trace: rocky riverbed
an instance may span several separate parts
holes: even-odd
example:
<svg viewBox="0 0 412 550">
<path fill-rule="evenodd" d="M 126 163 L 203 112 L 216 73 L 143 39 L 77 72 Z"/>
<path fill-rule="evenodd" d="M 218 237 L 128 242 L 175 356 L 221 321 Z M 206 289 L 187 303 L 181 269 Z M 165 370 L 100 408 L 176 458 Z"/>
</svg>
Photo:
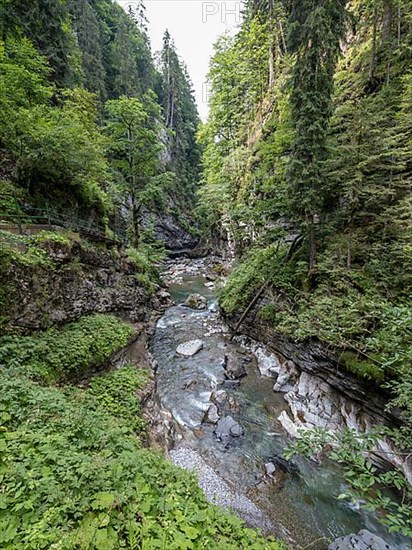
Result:
<svg viewBox="0 0 412 550">
<path fill-rule="evenodd" d="M 178 305 L 169 308 L 158 322 L 150 348 L 156 365 L 157 397 L 169 435 L 167 442 L 170 458 L 177 464 L 197 473 L 200 485 L 210 500 L 233 510 L 251 524 L 285 539 L 295 548 L 311 547 L 325 550 L 338 537 L 350 536 L 356 541 L 356 534 L 364 529 L 377 536 L 393 550 L 409 549 L 409 542 L 386 531 L 372 514 L 362 510 L 358 503 L 348 503 L 337 498 L 346 488 L 337 468 L 330 464 L 320 466 L 301 457 L 290 463 L 284 459 L 283 452 L 297 434 L 294 430 L 296 420 L 314 425 L 342 425 L 342 418 L 352 418 L 350 406 L 359 408 L 361 404 L 340 396 L 336 388 L 331 389 L 302 369 L 298 363 L 273 351 L 253 340 L 240 337 L 234 342 L 230 342 L 229 332 L 219 317 L 215 294 L 224 268 L 215 260 L 180 261 L 169 265 L 166 274 L 172 296 Z M 334 391 L 341 401 L 330 400 L 330 391 Z M 343 550 L 354 546 L 338 546 Z M 190 353 L 179 353 L 190 348 Z"/>
</svg>

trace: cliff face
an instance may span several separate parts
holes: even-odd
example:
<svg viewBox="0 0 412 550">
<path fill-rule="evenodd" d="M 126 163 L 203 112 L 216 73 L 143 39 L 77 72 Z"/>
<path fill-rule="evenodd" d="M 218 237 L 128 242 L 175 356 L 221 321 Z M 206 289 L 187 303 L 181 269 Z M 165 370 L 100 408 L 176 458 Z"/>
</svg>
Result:
<svg viewBox="0 0 412 550">
<path fill-rule="evenodd" d="M 290 409 L 280 415 L 279 420 L 287 432 L 293 437 L 298 438 L 300 429 L 310 429 L 319 427 L 334 431 L 348 428 L 360 432 L 367 432 L 378 425 L 399 426 L 400 422 L 396 410 L 387 410 L 390 397 L 386 391 L 371 381 L 360 379 L 343 369 L 337 356 L 318 341 L 296 342 L 286 338 L 265 321 L 259 318 L 259 304 L 257 304 L 244 320 L 240 328 L 242 334 L 254 340 L 247 342 L 254 349 L 259 361 L 259 366 L 263 374 L 274 377 L 274 391 L 282 392 Z M 377 443 L 372 459 L 379 464 L 390 463 L 403 471 L 407 479 L 412 483 L 412 458 L 404 459 L 396 450 L 392 442 L 387 439 L 382 439 Z M 237 325 L 240 315 L 224 319 L 232 329 Z"/>
<path fill-rule="evenodd" d="M 134 323 L 146 320 L 154 302 L 147 287 L 139 281 L 139 273 L 135 264 L 126 257 L 124 253 L 113 250 L 100 250 L 96 248 L 88 248 L 77 242 L 64 243 L 50 241 L 41 246 L 45 261 L 31 264 L 12 258 L 2 264 L 0 276 L 0 286 L 3 290 L 0 312 L 4 332 L 19 332 L 24 333 L 66 323 L 92 312 L 120 314 Z"/>
</svg>

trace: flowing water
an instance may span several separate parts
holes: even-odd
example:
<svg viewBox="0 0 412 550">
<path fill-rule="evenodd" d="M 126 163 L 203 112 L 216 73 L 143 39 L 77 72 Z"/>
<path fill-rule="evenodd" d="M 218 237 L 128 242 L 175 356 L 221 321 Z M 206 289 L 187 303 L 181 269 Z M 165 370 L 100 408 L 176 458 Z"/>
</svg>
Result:
<svg viewBox="0 0 412 550">
<path fill-rule="evenodd" d="M 205 287 L 205 278 L 194 270 L 191 274 L 184 276 L 169 287 L 176 304 L 181 304 L 190 293 L 198 292 L 207 298 L 209 309 L 201 311 L 189 309 L 181 305 L 169 308 L 158 323 L 150 350 L 157 363 L 157 390 L 163 407 L 170 411 L 184 433 L 183 440 L 176 442 L 177 456 L 186 456 L 185 461 L 174 460 L 190 469 L 190 462 L 200 457 L 203 470 L 214 471 L 222 483 L 222 492 L 227 490 L 236 495 L 243 495 L 246 503 L 238 505 L 230 500 L 216 498 L 216 502 L 230 506 L 251 523 L 288 540 L 293 548 L 325 549 L 331 541 L 340 536 L 355 533 L 365 528 L 385 539 L 394 550 L 406 550 L 412 546 L 399 535 L 389 534 L 371 513 L 359 508 L 358 503 L 349 504 L 336 498 L 345 491 L 345 486 L 337 468 L 332 463 L 320 466 L 300 457 L 294 460 L 297 470 L 287 474 L 278 468 L 273 480 L 266 478 L 264 464 L 274 457 L 282 454 L 291 441 L 277 420 L 281 411 L 288 408 L 282 394 L 273 392 L 273 379 L 262 376 L 255 363 L 250 361 L 247 374 L 238 386 L 224 381 L 224 357 L 229 353 L 246 354 L 239 344 L 231 343 L 228 335 L 218 316 L 214 290 Z M 244 435 L 233 440 L 229 446 L 218 440 L 214 433 L 215 426 L 202 422 L 210 403 L 211 393 L 216 388 L 223 388 L 230 397 L 219 414 L 232 416 L 244 429 Z M 199 338 L 205 343 L 203 349 L 193 357 L 187 358 L 177 355 L 176 350 L 179 344 Z M 204 471 L 205 480 L 201 485 L 210 499 L 213 492 L 219 493 Z"/>
</svg>

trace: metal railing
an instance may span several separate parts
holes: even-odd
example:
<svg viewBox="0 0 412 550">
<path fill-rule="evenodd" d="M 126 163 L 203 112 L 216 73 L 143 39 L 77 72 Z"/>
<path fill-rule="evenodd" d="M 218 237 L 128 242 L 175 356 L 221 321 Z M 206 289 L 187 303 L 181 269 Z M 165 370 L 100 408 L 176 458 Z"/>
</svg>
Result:
<svg viewBox="0 0 412 550">
<path fill-rule="evenodd" d="M 44 208 L 35 208 L 20 202 L 15 196 L 8 194 L 0 193 L 0 198 L 5 198 L 12 199 L 13 203 L 13 207 L 3 212 L 0 207 L 0 230 L 1 228 L 1 223 L 5 222 L 18 228 L 20 234 L 24 234 L 24 226 L 31 225 L 45 225 L 51 227 L 56 226 L 80 233 L 89 238 L 96 240 L 104 241 L 119 244 L 126 242 L 126 234 L 119 229 L 119 224 L 115 223 L 115 230 L 111 229 L 113 236 L 107 235 L 107 228 L 102 224 L 97 223 L 93 220 L 80 216 L 77 214 L 72 215 L 59 212 L 48 205 Z"/>
</svg>

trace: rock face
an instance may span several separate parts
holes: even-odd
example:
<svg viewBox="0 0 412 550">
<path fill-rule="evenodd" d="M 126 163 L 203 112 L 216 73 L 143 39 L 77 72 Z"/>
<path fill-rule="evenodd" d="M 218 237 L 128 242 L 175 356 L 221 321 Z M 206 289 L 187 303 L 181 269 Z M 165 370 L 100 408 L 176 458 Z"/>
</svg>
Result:
<svg viewBox="0 0 412 550">
<path fill-rule="evenodd" d="M 197 246 L 199 239 L 188 232 L 172 214 L 166 214 L 163 212 L 159 212 L 154 215 L 150 212 L 142 211 L 142 224 L 145 229 L 151 229 L 154 220 L 154 225 L 156 238 L 164 242 L 167 249 L 171 251 L 177 251 L 194 249 Z M 191 220 L 185 220 L 187 225 Z"/>
<path fill-rule="evenodd" d="M 204 344 L 202 340 L 194 340 L 182 344 L 177 347 L 176 352 L 180 355 L 188 357 L 192 357 L 202 349 Z"/>
<path fill-rule="evenodd" d="M 329 545 L 328 550 L 391 550 L 391 547 L 381 538 L 366 530 L 362 530 L 357 535 L 353 534 L 337 539 L 336 541 Z"/>
<path fill-rule="evenodd" d="M 205 297 L 199 294 L 190 294 L 184 303 L 184 306 L 197 310 L 203 310 L 207 308 L 207 301 Z"/>
<path fill-rule="evenodd" d="M 96 249 L 86 249 L 75 241 L 70 244 L 53 242 L 44 244 L 44 249 L 50 261 L 46 264 L 27 265 L 12 260 L 0 273 L 0 284 L 7 292 L 6 301 L 0 314 L 6 318 L 5 330 L 27 333 L 34 330 L 42 330 L 56 324 L 61 324 L 75 320 L 83 315 L 95 312 L 120 314 L 135 323 L 147 320 L 152 304 L 152 300 L 147 289 L 136 280 L 137 268 L 125 255 L 115 250 L 103 251 Z"/>
<path fill-rule="evenodd" d="M 322 427 L 333 431 L 351 428 L 359 432 L 369 431 L 373 426 L 385 424 L 396 426 L 401 423 L 393 413 L 386 410 L 389 395 L 369 381 L 360 380 L 342 368 L 337 357 L 315 340 L 303 343 L 294 342 L 275 332 L 273 328 L 258 317 L 259 303 L 242 324 L 243 333 L 254 339 L 249 345 L 256 355 L 261 373 L 275 380 L 274 391 L 286 392 L 284 397 L 290 408 L 290 412 L 283 411 L 278 418 L 285 430 L 293 437 L 299 437 L 299 429 L 310 429 L 316 427 Z M 405 459 L 397 454 L 396 450 L 388 440 L 380 440 L 372 458 L 379 463 L 389 463 L 402 470 L 409 482 L 412 483 L 412 458 Z M 236 326 L 239 319 L 235 317 L 225 320 L 232 327 Z"/>
</svg>

